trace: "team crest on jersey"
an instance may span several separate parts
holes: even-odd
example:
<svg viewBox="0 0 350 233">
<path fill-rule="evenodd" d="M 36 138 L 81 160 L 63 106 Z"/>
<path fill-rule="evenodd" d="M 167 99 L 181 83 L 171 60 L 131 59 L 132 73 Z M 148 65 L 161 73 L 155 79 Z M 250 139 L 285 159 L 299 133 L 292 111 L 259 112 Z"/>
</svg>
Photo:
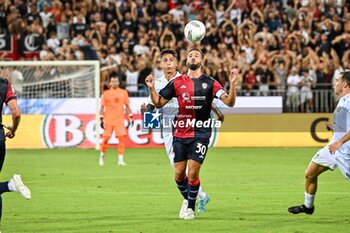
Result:
<svg viewBox="0 0 350 233">
<path fill-rule="evenodd" d="M 205 90 L 208 86 L 208 84 L 206 83 L 202 83 L 203 90 L 204 88 Z"/>
<path fill-rule="evenodd" d="M 185 101 L 189 101 L 190 99 L 190 94 L 186 92 L 185 91 L 182 95 L 183 100 Z"/>
</svg>

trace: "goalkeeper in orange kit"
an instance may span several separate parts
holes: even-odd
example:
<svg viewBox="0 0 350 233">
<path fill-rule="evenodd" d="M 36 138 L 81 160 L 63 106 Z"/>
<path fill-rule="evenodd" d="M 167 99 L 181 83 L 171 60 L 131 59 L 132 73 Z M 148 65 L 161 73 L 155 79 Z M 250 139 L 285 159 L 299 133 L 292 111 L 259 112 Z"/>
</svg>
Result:
<svg viewBox="0 0 350 233">
<path fill-rule="evenodd" d="M 100 156 L 99 163 L 102 167 L 104 164 L 104 156 L 107 149 L 107 145 L 113 131 L 115 132 L 115 136 L 119 139 L 118 148 L 118 165 L 125 166 L 126 164 L 124 160 L 125 142 L 125 136 L 127 135 L 126 128 L 124 124 L 124 105 L 126 115 L 130 125 L 132 122 L 132 117 L 131 110 L 129 106 L 130 101 L 128 94 L 126 90 L 119 87 L 119 81 L 118 77 L 114 76 L 110 78 L 110 89 L 103 92 L 101 99 L 101 107 L 100 111 L 101 119 L 101 125 L 104 130 Z"/>
</svg>

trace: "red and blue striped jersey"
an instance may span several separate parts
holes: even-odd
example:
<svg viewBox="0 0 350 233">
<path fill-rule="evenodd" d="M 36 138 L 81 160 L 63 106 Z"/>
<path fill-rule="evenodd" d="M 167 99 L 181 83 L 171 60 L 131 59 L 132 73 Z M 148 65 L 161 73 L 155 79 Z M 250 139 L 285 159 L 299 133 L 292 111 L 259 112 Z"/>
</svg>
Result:
<svg viewBox="0 0 350 233">
<path fill-rule="evenodd" d="M 179 110 L 175 120 L 174 131 L 174 136 L 181 138 L 210 138 L 212 125 L 208 126 L 205 122 L 211 121 L 210 115 L 212 102 L 214 97 L 219 98 L 225 93 L 220 84 L 214 79 L 203 74 L 198 78 L 191 78 L 184 74 L 170 81 L 159 93 L 164 98 L 169 100 L 173 98 L 177 98 L 179 106 Z"/>
</svg>

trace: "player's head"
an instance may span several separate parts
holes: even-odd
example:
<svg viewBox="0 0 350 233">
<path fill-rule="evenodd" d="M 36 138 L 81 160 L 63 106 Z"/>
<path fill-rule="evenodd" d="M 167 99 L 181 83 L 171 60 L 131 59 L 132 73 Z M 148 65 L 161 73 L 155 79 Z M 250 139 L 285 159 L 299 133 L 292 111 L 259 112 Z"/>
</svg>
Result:
<svg viewBox="0 0 350 233">
<path fill-rule="evenodd" d="M 110 77 L 110 83 L 109 83 L 111 87 L 111 88 L 115 89 L 118 88 L 120 83 L 119 80 L 118 76 L 114 76 L 116 75 Z"/>
<path fill-rule="evenodd" d="M 201 50 L 196 48 L 191 48 L 188 53 L 187 58 L 186 64 L 190 70 L 196 70 L 200 68 L 201 68 L 204 56 Z"/>
<path fill-rule="evenodd" d="M 345 94 L 346 94 L 350 93 L 350 72 L 348 69 L 347 71 L 341 72 L 336 79 L 333 85 L 334 93 L 337 95 L 342 96 Z"/>
<path fill-rule="evenodd" d="M 176 72 L 177 64 L 177 54 L 175 50 L 171 49 L 165 49 L 163 50 L 162 50 L 160 55 L 161 59 L 161 67 L 164 71 L 166 73 L 172 73 Z"/>
</svg>

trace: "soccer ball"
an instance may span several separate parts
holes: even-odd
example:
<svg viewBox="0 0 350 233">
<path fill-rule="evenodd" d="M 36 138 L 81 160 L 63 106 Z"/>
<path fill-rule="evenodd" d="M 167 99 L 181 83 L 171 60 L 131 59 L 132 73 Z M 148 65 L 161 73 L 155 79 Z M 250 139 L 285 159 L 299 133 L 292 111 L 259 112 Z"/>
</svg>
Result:
<svg viewBox="0 0 350 233">
<path fill-rule="evenodd" d="M 192 42 L 197 42 L 202 40 L 205 36 L 206 32 L 205 25 L 200 21 L 196 20 L 192 20 L 186 24 L 184 31 L 184 34 L 187 39 L 188 40 Z"/>
</svg>

